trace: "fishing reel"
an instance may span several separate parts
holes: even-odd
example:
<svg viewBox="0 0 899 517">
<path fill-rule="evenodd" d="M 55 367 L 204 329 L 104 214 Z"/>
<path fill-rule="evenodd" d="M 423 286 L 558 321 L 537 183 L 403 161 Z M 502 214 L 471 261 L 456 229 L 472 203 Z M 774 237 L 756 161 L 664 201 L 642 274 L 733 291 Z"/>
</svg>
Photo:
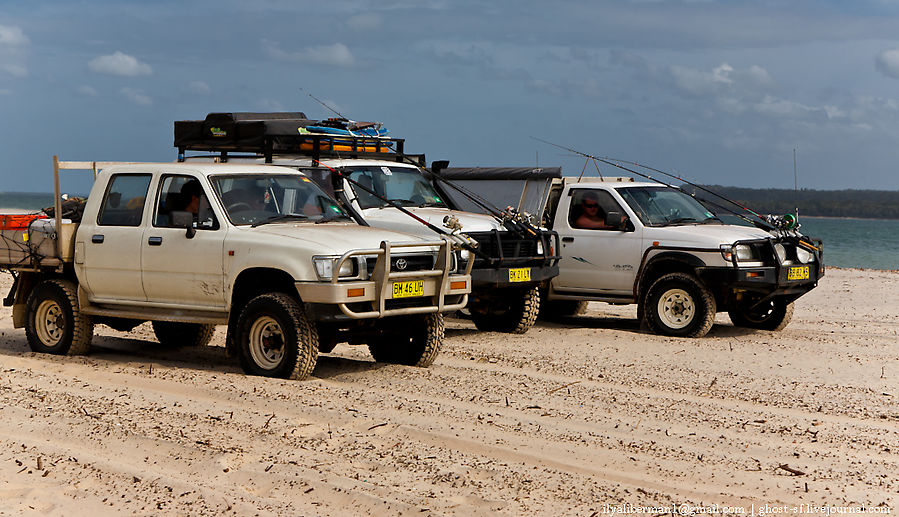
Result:
<svg viewBox="0 0 899 517">
<path fill-rule="evenodd" d="M 802 226 L 798 221 L 798 217 L 789 213 L 781 216 L 770 214 L 765 217 L 766 222 L 776 229 L 783 231 L 796 231 Z"/>
<path fill-rule="evenodd" d="M 505 210 L 501 212 L 502 219 L 505 221 L 511 221 L 528 225 L 534 225 L 533 216 L 526 212 L 520 212 L 512 206 L 507 206 Z"/>
</svg>

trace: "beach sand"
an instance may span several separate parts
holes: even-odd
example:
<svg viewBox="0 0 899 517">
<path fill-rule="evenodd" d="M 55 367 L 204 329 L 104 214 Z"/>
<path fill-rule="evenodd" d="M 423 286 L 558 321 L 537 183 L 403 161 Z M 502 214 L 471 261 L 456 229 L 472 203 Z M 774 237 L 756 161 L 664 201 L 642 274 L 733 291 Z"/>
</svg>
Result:
<svg viewBox="0 0 899 517">
<path fill-rule="evenodd" d="M 224 329 L 220 327 L 211 345 L 200 349 L 162 349 L 146 324 L 127 334 L 98 325 L 90 356 L 58 357 L 30 353 L 23 330 L 12 330 L 9 308 L 0 310 L 0 515 L 497 515 L 608 515 L 614 511 L 662 513 L 677 504 L 721 511 L 733 506 L 775 515 L 823 506 L 899 508 L 899 273 L 832 268 L 816 290 L 798 301 L 793 323 L 779 333 L 735 329 L 724 312 L 707 338 L 675 339 L 647 334 L 635 321 L 635 308 L 592 303 L 586 316 L 559 323 L 540 323 L 524 336 L 479 332 L 466 319 L 448 319 L 446 344 L 435 364 L 427 369 L 375 364 L 365 349 L 343 345 L 321 358 L 311 381 L 295 382 L 244 376 L 224 351 Z M 8 291 L 11 279 L 4 274 L 0 287 Z"/>
</svg>

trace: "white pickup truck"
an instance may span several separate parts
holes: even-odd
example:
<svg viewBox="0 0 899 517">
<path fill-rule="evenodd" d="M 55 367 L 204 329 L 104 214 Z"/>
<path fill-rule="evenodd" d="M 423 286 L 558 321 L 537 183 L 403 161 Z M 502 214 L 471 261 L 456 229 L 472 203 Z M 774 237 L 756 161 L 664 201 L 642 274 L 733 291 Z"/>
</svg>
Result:
<svg viewBox="0 0 899 517">
<path fill-rule="evenodd" d="M 384 137 L 360 137 L 349 131 L 317 126 L 328 122 L 308 120 L 303 113 L 211 113 L 203 120 L 175 121 L 174 142 L 179 151 L 179 161 L 215 160 L 233 163 L 268 163 L 296 168 L 312 177 L 362 223 L 376 227 L 415 234 L 428 239 L 439 235 L 424 225 L 423 220 L 441 231 L 455 233 L 460 239 L 477 245 L 473 259 L 471 296 L 467 308 L 479 330 L 524 333 L 533 325 L 538 315 L 540 300 L 538 286 L 558 274 L 558 238 L 553 232 L 514 220 L 516 214 L 508 211 L 499 216 L 462 211 L 450 198 L 447 187 L 434 180 L 426 169 L 423 155 L 407 155 L 403 153 L 404 140 Z M 186 156 L 187 151 L 213 152 L 217 154 Z M 469 258 L 469 251 L 459 250 L 460 261 Z M 340 134 L 313 133 L 309 128 L 315 131 L 335 131 Z M 444 220 L 453 222 L 453 226 L 444 226 Z"/>
<path fill-rule="evenodd" d="M 313 372 L 319 352 L 328 352 L 340 341 L 367 345 L 375 360 L 427 367 L 433 362 L 443 341 L 443 312 L 464 308 L 470 288 L 470 263 L 460 263 L 448 240 L 427 240 L 407 234 L 361 226 L 352 221 L 339 205 L 306 176 L 292 169 L 269 166 L 159 163 L 155 164 L 101 164 L 79 224 L 65 222 L 58 202 L 51 226 L 61 231 L 12 230 L 4 230 L 0 267 L 14 273 L 15 283 L 4 304 L 13 306 L 14 327 L 25 327 L 29 344 L 34 351 L 58 354 L 86 354 L 96 322 L 126 331 L 148 320 L 162 344 L 207 344 L 216 325 L 228 324 L 227 344 L 248 374 L 303 380 Z M 98 168 L 93 162 L 58 162 L 54 156 L 57 196 L 59 200 L 59 169 Z"/>
<path fill-rule="evenodd" d="M 638 305 L 638 316 L 653 332 L 670 336 L 701 337 L 712 328 L 716 312 L 726 310 L 735 326 L 778 331 L 790 323 L 795 300 L 815 287 L 825 271 L 821 243 L 793 231 L 767 231 L 753 227 L 725 224 L 705 206 L 680 189 L 653 182 L 636 182 L 629 178 L 539 178 L 524 182 L 521 168 L 451 168 L 441 172 L 447 179 L 492 193 L 497 199 L 519 199 L 520 193 L 530 191 L 530 212 L 558 233 L 561 240 L 560 274 L 545 284 L 544 314 L 555 316 L 582 314 L 588 301 Z"/>
</svg>

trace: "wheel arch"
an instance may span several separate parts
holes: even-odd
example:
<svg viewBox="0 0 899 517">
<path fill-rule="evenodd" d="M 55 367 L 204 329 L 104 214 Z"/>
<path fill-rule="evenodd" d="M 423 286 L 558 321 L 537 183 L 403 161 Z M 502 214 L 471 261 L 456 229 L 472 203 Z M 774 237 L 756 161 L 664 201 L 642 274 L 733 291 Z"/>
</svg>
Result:
<svg viewBox="0 0 899 517">
<path fill-rule="evenodd" d="M 239 311 L 249 300 L 261 294 L 273 292 L 278 292 L 290 295 L 299 301 L 302 301 L 297 290 L 293 276 L 283 270 L 275 268 L 253 267 L 241 271 L 235 279 L 231 293 L 231 301 L 230 308 L 231 312 Z"/>
<path fill-rule="evenodd" d="M 676 272 L 690 274 L 696 276 L 697 268 L 706 267 L 705 262 L 695 255 L 681 251 L 666 251 L 644 260 L 634 286 L 635 299 L 639 302 L 653 282 L 665 274 Z M 647 251 L 647 255 L 653 249 L 651 248 Z"/>
</svg>

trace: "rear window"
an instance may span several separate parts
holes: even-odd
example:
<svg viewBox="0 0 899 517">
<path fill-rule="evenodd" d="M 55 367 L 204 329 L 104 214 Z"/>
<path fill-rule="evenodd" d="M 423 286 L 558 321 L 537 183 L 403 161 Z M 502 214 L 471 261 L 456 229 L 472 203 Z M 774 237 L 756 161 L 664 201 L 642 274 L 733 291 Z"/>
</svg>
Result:
<svg viewBox="0 0 899 517">
<path fill-rule="evenodd" d="M 141 221 L 151 178 L 151 174 L 120 174 L 112 176 L 98 218 L 98 225 L 105 226 L 139 226 Z"/>
</svg>

